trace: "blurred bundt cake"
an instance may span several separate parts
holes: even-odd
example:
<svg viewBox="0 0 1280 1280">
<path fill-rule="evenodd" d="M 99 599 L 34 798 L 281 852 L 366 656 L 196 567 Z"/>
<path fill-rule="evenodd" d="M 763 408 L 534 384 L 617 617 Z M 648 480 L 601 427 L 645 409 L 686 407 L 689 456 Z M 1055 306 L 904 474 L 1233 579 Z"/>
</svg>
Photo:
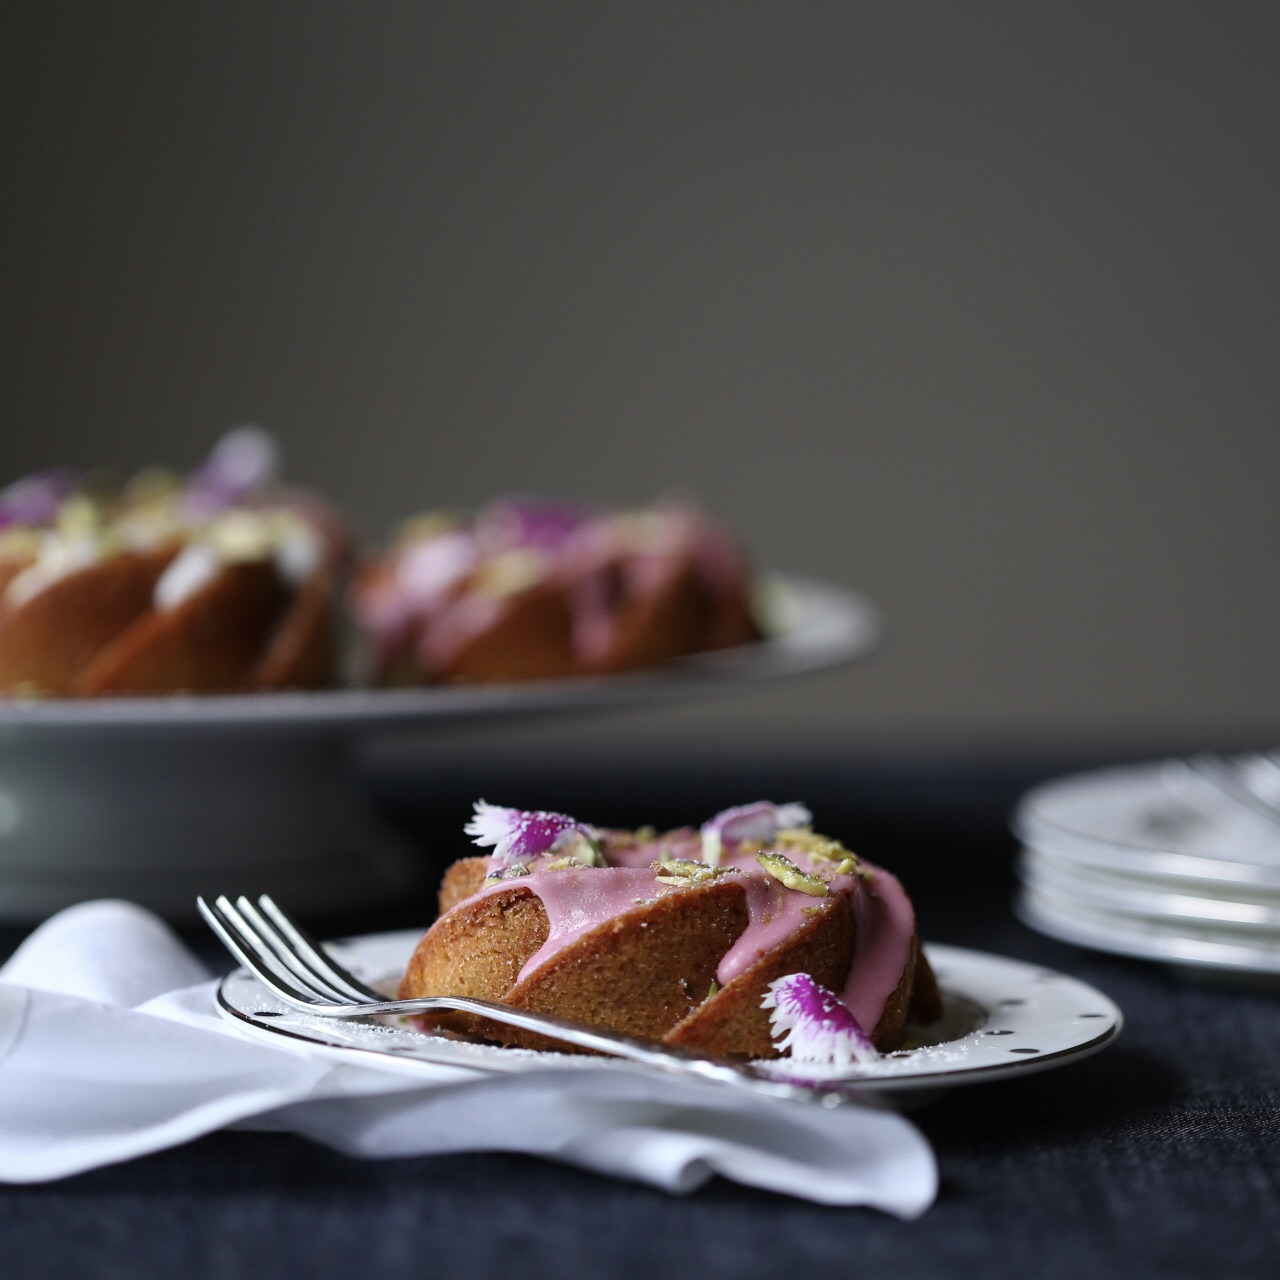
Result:
<svg viewBox="0 0 1280 1280">
<path fill-rule="evenodd" d="M 683 655 L 745 643 L 760 635 L 751 610 L 749 576 L 743 556 L 731 538 L 704 515 L 686 506 L 662 505 L 637 511 L 602 512 L 561 504 L 507 498 L 470 517 L 427 516 L 408 522 L 390 549 L 360 576 L 353 595 L 354 613 L 372 640 L 375 681 L 386 685 L 454 681 L 506 681 L 620 672 L 652 667 Z"/>
<path fill-rule="evenodd" d="M 185 477 L 150 470 L 114 487 L 58 470 L 29 476 L 0 493 L 0 694 L 31 696 L 85 696 L 218 692 L 321 687 L 334 681 L 337 668 L 336 603 L 347 541 L 334 514 L 313 496 L 275 485 L 275 445 L 257 428 L 241 428 L 226 435 L 202 467 Z"/>
</svg>

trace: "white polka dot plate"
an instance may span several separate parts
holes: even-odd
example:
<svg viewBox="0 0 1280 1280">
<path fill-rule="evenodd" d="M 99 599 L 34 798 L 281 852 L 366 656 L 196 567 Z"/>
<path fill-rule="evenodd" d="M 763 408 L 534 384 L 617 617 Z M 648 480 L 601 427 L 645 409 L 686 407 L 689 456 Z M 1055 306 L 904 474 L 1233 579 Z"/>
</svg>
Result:
<svg viewBox="0 0 1280 1280">
<path fill-rule="evenodd" d="M 944 1017 L 931 1028 L 912 1028 L 907 1048 L 837 1072 L 804 1065 L 804 1076 L 816 1080 L 854 1081 L 871 1095 L 901 1095 L 902 1103 L 927 1101 L 925 1093 L 1049 1069 L 1082 1059 L 1106 1047 L 1119 1034 L 1123 1020 L 1120 1009 L 1100 992 L 1075 978 L 1016 960 L 960 948 L 932 945 L 926 947 L 944 996 Z M 242 968 L 224 978 L 217 995 L 220 1011 L 248 1035 L 405 1074 L 424 1074 L 438 1079 L 442 1068 L 490 1072 L 555 1067 L 571 1070 L 599 1067 L 610 1059 L 505 1048 L 420 1032 L 402 1021 L 324 1019 L 281 1003 Z M 364 981 L 381 989 L 393 988 L 420 935 L 416 931 L 374 935 L 328 944 L 336 958 Z M 794 1078 L 797 1065 L 784 1060 L 779 1067 Z"/>
</svg>

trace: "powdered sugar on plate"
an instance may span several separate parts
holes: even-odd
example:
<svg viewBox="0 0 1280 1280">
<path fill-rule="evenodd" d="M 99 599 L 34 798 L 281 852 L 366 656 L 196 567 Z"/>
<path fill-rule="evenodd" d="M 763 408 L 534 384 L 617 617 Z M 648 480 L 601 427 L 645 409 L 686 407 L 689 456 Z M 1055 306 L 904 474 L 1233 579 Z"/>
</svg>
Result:
<svg viewBox="0 0 1280 1280">
<path fill-rule="evenodd" d="M 779 1059 L 765 1066 L 783 1076 L 821 1081 L 855 1081 L 870 1094 L 893 1095 L 987 1081 L 1047 1069 L 1089 1056 L 1115 1039 L 1124 1021 L 1118 1007 L 1099 991 L 1067 975 L 1004 957 L 932 944 L 926 948 L 943 994 L 944 1017 L 931 1027 L 910 1027 L 902 1050 L 836 1069 Z M 218 994 L 219 1010 L 248 1034 L 328 1056 L 346 1056 L 402 1074 L 424 1074 L 437 1079 L 458 1072 L 504 1072 L 552 1068 L 579 1070 L 614 1060 L 507 1048 L 419 1031 L 405 1021 L 345 1020 L 312 1016 L 282 1004 L 243 969 L 226 977 Z M 372 985 L 395 984 L 420 936 L 416 931 L 373 935 L 332 944 L 329 949 L 343 965 Z"/>
</svg>

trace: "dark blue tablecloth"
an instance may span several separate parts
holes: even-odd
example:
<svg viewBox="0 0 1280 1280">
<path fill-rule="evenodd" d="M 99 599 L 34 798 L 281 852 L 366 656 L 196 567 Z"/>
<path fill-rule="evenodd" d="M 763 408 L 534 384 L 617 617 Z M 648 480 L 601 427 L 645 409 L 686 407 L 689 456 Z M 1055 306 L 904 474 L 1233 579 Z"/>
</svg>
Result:
<svg viewBox="0 0 1280 1280">
<path fill-rule="evenodd" d="M 624 821 L 684 819 L 755 793 L 808 798 L 826 827 L 901 874 L 913 893 L 925 938 L 1007 954 L 1071 972 L 1109 993 L 1126 1010 L 1127 1028 L 1118 1044 L 1089 1061 L 1015 1081 L 961 1089 L 915 1114 L 941 1160 L 942 1186 L 937 1204 L 923 1219 L 907 1225 L 870 1211 L 822 1208 L 717 1182 L 684 1199 L 523 1157 L 480 1155 L 365 1163 L 281 1135 L 224 1132 L 169 1152 L 49 1185 L 0 1188 L 0 1277 L 224 1277 L 275 1274 L 348 1280 L 361 1276 L 452 1277 L 636 1276 L 641 1277 L 885 1276 L 890 1277 L 1275 1276 L 1280 1267 L 1280 995 L 1190 982 L 1157 966 L 1093 954 L 1042 938 L 1016 923 L 1009 909 L 1013 844 L 1005 828 L 1013 797 L 1044 765 L 902 760 L 892 764 L 830 763 L 803 778 L 795 762 L 734 782 L 714 771 L 629 777 L 630 797 L 649 804 L 648 814 L 623 813 L 622 791 L 587 772 L 540 781 L 536 801 Z M 441 861 L 456 853 L 456 813 L 472 796 L 461 779 L 456 801 L 424 803 L 408 776 L 384 780 L 383 799 Z M 421 917 L 426 905 L 400 904 L 373 918 L 334 922 L 341 931 L 402 926 Z M 0 930 L 0 951 L 15 945 L 22 931 Z"/>
</svg>

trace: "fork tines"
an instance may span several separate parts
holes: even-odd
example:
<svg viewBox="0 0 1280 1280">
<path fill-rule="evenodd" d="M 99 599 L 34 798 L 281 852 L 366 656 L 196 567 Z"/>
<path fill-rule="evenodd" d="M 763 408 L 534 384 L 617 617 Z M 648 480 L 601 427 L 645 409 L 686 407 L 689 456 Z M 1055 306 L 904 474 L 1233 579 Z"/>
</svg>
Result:
<svg viewBox="0 0 1280 1280">
<path fill-rule="evenodd" d="M 385 999 L 367 987 L 325 953 L 321 947 L 265 894 L 259 897 L 257 906 L 243 895 L 233 901 L 221 894 L 211 905 L 201 897 L 196 902 L 204 918 L 236 958 L 284 1002 L 304 1007 L 335 1006 L 347 1007 Z"/>
</svg>

